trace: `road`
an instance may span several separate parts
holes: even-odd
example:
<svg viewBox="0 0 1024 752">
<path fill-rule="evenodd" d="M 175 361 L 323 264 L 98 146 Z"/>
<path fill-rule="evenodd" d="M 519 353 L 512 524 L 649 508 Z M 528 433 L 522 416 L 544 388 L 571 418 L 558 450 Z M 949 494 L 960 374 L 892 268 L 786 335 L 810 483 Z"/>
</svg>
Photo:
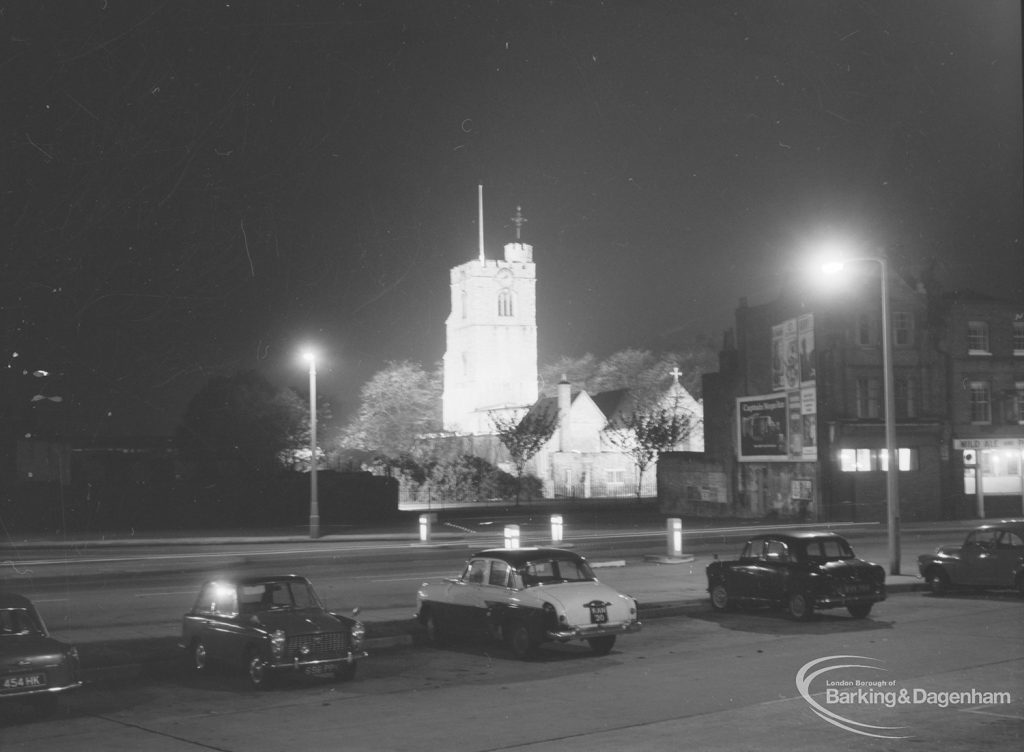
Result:
<svg viewBox="0 0 1024 752">
<path fill-rule="evenodd" d="M 1012 595 L 973 595 L 942 598 L 910 592 L 894 595 L 866 621 L 828 612 L 802 624 L 772 612 L 718 613 L 695 607 L 685 615 L 649 621 L 641 633 L 621 638 L 612 654 L 600 658 L 577 646 L 546 647 L 536 661 L 518 662 L 497 645 L 475 642 L 441 649 L 417 647 L 382 652 L 363 662 L 357 679 L 343 685 L 302 678 L 265 693 L 247 691 L 243 678 L 229 673 L 195 677 L 177 663 L 159 662 L 137 677 L 96 683 L 64 698 L 56 716 L 43 722 L 18 706 L 0 707 L 0 747 L 6 752 L 124 750 L 151 752 L 267 752 L 285 749 L 418 750 L 430 747 L 454 751 L 547 750 L 857 750 L 943 749 L 949 752 L 1019 748 L 1024 737 L 1024 639 L 1020 631 L 1024 602 Z M 796 686 L 797 673 L 809 662 L 832 656 L 861 656 L 830 662 L 867 664 L 871 669 L 840 669 L 811 681 L 807 696 L 835 715 L 842 728 L 817 715 Z M 921 697 L 921 702 L 848 701 L 828 697 L 829 687 L 882 679 L 893 696 Z M 943 697 L 971 692 L 986 693 L 941 707 Z M 863 731 L 894 738 L 865 738 Z"/>
<path fill-rule="evenodd" d="M 17 546 L 3 568 L 0 584 L 33 598 L 50 627 L 59 637 L 79 644 L 97 640 L 153 638 L 177 634 L 182 613 L 191 606 L 202 580 L 227 571 L 298 572 L 311 578 L 328 607 L 344 611 L 358 606 L 367 622 L 410 618 L 418 584 L 458 574 L 470 550 L 501 544 L 500 525 L 483 524 L 491 521 L 466 518 L 459 523 L 469 533 L 453 533 L 425 545 L 411 539 L 397 540 L 390 532 L 371 539 L 357 536 L 318 540 L 246 539 L 209 539 L 202 544 L 191 541 L 123 542 L 113 545 L 91 542 L 69 547 L 27 543 Z M 599 578 L 644 602 L 704 598 L 704 566 L 715 555 L 736 556 L 754 526 L 687 531 L 683 550 L 695 560 L 687 566 L 662 567 L 645 564 L 643 558 L 668 553 L 664 526 L 637 523 L 626 518 L 626 522 L 576 521 L 565 543 L 598 564 L 614 563 L 626 566 L 599 568 Z M 928 526 L 906 533 L 904 572 L 915 576 L 914 555 L 963 536 L 942 527 Z M 885 533 L 870 525 L 841 527 L 860 556 L 885 562 Z M 524 544 L 549 542 L 549 529 L 523 518 Z"/>
</svg>

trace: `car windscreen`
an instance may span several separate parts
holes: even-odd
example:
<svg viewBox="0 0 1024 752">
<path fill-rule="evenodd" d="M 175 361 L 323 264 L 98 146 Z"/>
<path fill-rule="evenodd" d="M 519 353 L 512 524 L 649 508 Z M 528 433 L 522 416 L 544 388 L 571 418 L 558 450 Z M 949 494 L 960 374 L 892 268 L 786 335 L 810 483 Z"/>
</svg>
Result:
<svg viewBox="0 0 1024 752">
<path fill-rule="evenodd" d="M 545 558 L 531 561 L 524 565 L 520 570 L 520 575 L 525 587 L 556 583 L 593 581 L 595 577 L 588 564 L 581 559 L 561 558 Z"/>
<path fill-rule="evenodd" d="M 32 612 L 23 608 L 0 609 L 0 636 L 44 635 L 43 628 Z"/>
<path fill-rule="evenodd" d="M 248 584 L 240 587 L 240 604 L 242 614 L 265 610 L 304 609 L 321 607 L 312 587 L 308 583 L 299 581 L 268 581 L 260 583 Z"/>
<path fill-rule="evenodd" d="M 819 562 L 840 560 L 854 558 L 852 550 L 847 542 L 840 538 L 807 539 L 804 550 L 806 556 L 809 561 Z"/>
</svg>

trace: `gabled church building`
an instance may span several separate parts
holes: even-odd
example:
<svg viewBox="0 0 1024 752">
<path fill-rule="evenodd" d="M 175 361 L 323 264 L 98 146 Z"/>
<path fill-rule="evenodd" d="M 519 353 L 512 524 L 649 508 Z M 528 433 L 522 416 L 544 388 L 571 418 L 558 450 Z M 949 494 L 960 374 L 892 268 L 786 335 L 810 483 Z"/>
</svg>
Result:
<svg viewBox="0 0 1024 752">
<path fill-rule="evenodd" d="M 446 322 L 446 349 L 443 360 L 443 429 L 470 451 L 492 461 L 507 455 L 494 433 L 494 415 L 522 416 L 531 410 L 557 409 L 559 426 L 545 447 L 533 459 L 528 470 L 542 480 L 545 496 L 624 496 L 635 492 L 637 479 L 634 461 L 610 441 L 607 432 L 617 417 L 635 409 L 633 398 L 626 389 L 590 395 L 563 382 L 558 388 L 558 396 L 538 401 L 538 359 L 536 309 L 536 271 L 532 246 L 521 241 L 521 231 L 525 220 L 519 207 L 512 221 L 516 229 L 516 241 L 505 244 L 503 258 L 487 258 L 484 247 L 481 187 L 479 217 L 480 239 L 478 257 L 453 268 L 450 273 L 451 311 Z M 703 407 L 679 384 L 676 370 L 674 382 L 665 393 L 664 400 L 688 415 L 694 430 L 675 450 L 703 451 Z M 644 471 L 642 494 L 653 495 L 655 491 L 656 461 Z"/>
<path fill-rule="evenodd" d="M 636 493 L 638 485 L 642 496 L 656 495 L 657 459 L 641 475 L 631 456 L 622 450 L 623 442 L 612 435 L 618 431 L 618 422 L 638 409 L 635 397 L 628 389 L 612 390 L 591 395 L 581 390 L 574 391 L 569 383 L 564 380 L 558 386 L 557 397 L 540 400 L 532 409 L 540 411 L 557 410 L 558 425 L 552 437 L 532 461 L 532 471 L 542 480 L 545 496 L 583 498 L 628 496 Z M 672 384 L 659 398 L 657 407 L 673 410 L 688 420 L 690 430 L 671 451 L 703 452 L 703 408 L 678 381 L 679 370 L 674 370 Z"/>
</svg>

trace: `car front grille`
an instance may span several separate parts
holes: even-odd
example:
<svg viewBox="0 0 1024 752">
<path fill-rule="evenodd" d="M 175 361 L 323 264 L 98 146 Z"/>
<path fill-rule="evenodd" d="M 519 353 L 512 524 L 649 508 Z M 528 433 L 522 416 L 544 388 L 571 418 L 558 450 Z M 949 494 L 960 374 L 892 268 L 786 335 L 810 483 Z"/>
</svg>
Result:
<svg viewBox="0 0 1024 752">
<path fill-rule="evenodd" d="M 287 638 L 285 649 L 285 660 L 310 660 L 334 658 L 348 654 L 350 647 L 350 639 L 347 632 L 328 632 L 321 633 L 291 636 Z"/>
</svg>

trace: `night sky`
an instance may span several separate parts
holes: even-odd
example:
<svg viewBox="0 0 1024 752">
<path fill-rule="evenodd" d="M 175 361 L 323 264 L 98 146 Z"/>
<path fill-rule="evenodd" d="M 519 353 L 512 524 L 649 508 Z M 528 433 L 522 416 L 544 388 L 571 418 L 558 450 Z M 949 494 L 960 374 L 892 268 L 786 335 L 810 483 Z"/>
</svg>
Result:
<svg viewBox="0 0 1024 752">
<path fill-rule="evenodd" d="M 540 360 L 636 347 L 672 351 L 703 335 L 718 344 L 741 296 L 755 303 L 773 299 L 820 239 L 841 234 L 869 254 L 885 247 L 895 268 L 916 276 L 928 269 L 944 284 L 1024 301 L 1020 5 L 1017 0 L 783 1 L 769 0 L 344 2 L 88 0 L 5 4 L 0 13 L 3 147 L 2 363 L 22 375 L 46 369 L 49 380 L 17 388 L 68 396 L 60 406 L 69 430 L 101 435 L 171 431 L 186 401 L 212 375 L 259 367 L 275 382 L 304 385 L 299 345 L 313 342 L 324 351 L 319 387 L 341 415 L 354 406 L 360 385 L 389 360 L 441 361 L 449 302 L 448 269 L 477 255 L 477 184 L 484 184 L 486 255 L 500 258 L 519 204 L 537 265 Z"/>
</svg>

